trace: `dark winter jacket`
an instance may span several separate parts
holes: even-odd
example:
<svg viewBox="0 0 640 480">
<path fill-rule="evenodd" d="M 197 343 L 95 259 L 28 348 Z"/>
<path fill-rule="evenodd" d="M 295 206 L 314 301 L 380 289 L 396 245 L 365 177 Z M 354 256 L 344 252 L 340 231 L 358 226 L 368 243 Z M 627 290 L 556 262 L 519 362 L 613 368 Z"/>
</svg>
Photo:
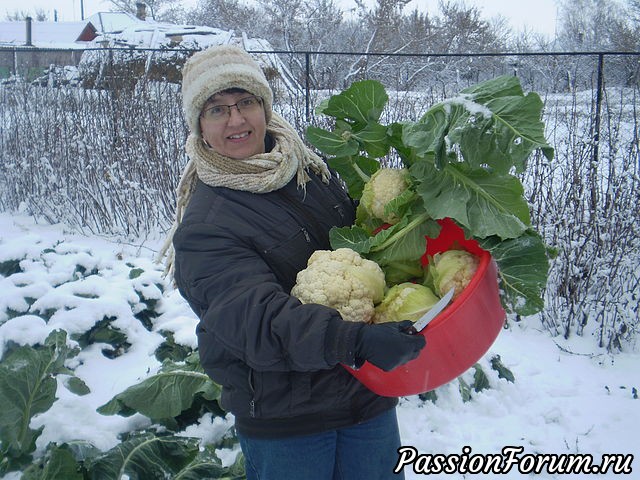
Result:
<svg viewBox="0 0 640 480">
<path fill-rule="evenodd" d="M 355 209 L 352 201 L 334 176 L 328 186 L 312 173 L 305 192 L 297 187 L 295 179 L 278 191 L 261 195 L 198 183 L 173 241 L 176 253 L 175 279 L 180 291 L 200 319 L 197 331 L 201 363 L 208 375 L 223 387 L 221 405 L 236 416 L 236 429 L 247 436 L 272 437 L 308 434 L 354 424 L 372 417 L 396 405 L 397 399 L 379 397 L 364 387 L 338 363 L 353 361 L 356 332 L 362 325 L 343 321 L 335 310 L 318 305 L 303 305 L 289 293 L 295 282 L 297 272 L 305 268 L 309 256 L 317 249 L 329 249 L 328 232 L 333 225 L 350 225 L 354 222 Z"/>
</svg>

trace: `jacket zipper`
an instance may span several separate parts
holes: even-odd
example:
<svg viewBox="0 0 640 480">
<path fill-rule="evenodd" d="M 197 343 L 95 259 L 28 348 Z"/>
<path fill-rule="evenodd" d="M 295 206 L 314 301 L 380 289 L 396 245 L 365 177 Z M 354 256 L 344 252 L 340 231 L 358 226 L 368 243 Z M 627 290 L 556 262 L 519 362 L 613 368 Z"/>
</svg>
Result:
<svg viewBox="0 0 640 480">
<path fill-rule="evenodd" d="M 256 414 L 256 405 L 255 390 L 253 382 L 253 370 L 249 368 L 248 383 L 249 387 L 252 394 L 252 397 L 249 403 L 249 413 L 251 418 L 255 418 Z"/>
<path fill-rule="evenodd" d="M 299 217 L 293 216 L 294 220 L 298 223 L 307 243 L 311 243 L 311 234 L 314 233 L 319 241 L 322 237 L 320 233 L 322 229 L 317 219 L 294 199 L 286 192 L 282 190 L 279 190 L 280 197 L 284 199 L 287 204 L 297 213 Z M 308 222 L 308 227 L 313 231 L 311 232 L 304 226 L 300 225 L 300 217 Z"/>
</svg>

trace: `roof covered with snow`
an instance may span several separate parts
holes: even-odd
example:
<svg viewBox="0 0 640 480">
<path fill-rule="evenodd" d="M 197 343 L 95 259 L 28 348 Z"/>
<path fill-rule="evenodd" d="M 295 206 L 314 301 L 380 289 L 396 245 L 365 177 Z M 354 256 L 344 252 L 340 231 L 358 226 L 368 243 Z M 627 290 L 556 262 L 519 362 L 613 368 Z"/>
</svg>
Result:
<svg viewBox="0 0 640 480">
<path fill-rule="evenodd" d="M 88 42 L 80 40 L 82 32 L 89 26 L 97 35 L 93 43 L 101 45 L 134 47 L 141 48 L 159 48 L 179 45 L 188 49 L 198 49 L 213 45 L 230 43 L 235 33 L 207 26 L 179 25 L 157 22 L 150 20 L 145 21 L 125 12 L 99 12 L 80 22 L 32 22 L 32 46 L 44 48 L 86 48 Z M 27 28 L 25 21 L 11 21 L 9 22 L 0 22 L 0 46 L 26 46 Z"/>
<path fill-rule="evenodd" d="M 76 43 L 82 32 L 88 24 L 88 21 L 80 22 L 44 22 L 32 21 L 31 37 L 33 46 L 45 48 L 77 48 L 86 46 L 85 41 L 80 44 Z M 26 22 L 22 21 L 5 21 L 0 23 L 0 45 L 21 46 L 26 45 L 27 33 Z"/>
<path fill-rule="evenodd" d="M 139 23 L 147 23 L 126 12 L 99 12 L 88 17 L 86 21 L 91 22 L 96 28 L 99 33 L 112 33 L 121 32 L 127 28 Z"/>
</svg>

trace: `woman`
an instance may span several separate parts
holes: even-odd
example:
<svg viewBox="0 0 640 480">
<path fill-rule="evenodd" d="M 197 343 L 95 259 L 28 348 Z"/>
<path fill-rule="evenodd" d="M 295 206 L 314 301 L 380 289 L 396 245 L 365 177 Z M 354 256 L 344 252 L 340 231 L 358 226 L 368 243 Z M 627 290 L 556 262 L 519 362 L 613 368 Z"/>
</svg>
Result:
<svg viewBox="0 0 640 480">
<path fill-rule="evenodd" d="M 205 372 L 222 387 L 221 405 L 235 416 L 236 428 L 245 458 L 248 479 L 272 480 L 395 479 L 404 477 L 393 474 L 400 442 L 395 414 L 397 399 L 381 397 L 365 388 L 339 364 L 358 365 L 366 360 L 388 371 L 416 357 L 424 344 L 424 337 L 401 333 L 407 322 L 376 325 L 343 321 L 336 310 L 316 304 L 304 305 L 288 293 L 313 250 L 330 249 L 328 231 L 333 225 L 352 225 L 355 213 L 353 202 L 322 160 L 308 149 L 292 127 L 272 110 L 273 93 L 260 67 L 243 49 L 222 45 L 194 54 L 184 66 L 182 88 L 184 109 L 190 132 L 185 148 L 190 159 L 178 188 L 177 220 L 171 235 L 174 250 L 168 260 L 176 285 L 200 320 L 197 330 L 200 359 Z"/>
</svg>

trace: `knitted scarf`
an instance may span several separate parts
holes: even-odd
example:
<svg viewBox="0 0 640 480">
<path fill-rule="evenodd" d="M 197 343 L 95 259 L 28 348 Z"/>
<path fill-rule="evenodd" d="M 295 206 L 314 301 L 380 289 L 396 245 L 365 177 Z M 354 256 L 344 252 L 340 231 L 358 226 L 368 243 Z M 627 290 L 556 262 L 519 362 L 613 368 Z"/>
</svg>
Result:
<svg viewBox="0 0 640 480">
<path fill-rule="evenodd" d="M 219 154 L 205 144 L 201 137 L 190 133 L 185 147 L 189 160 L 183 172 L 176 191 L 176 209 L 175 220 L 159 253 L 158 260 L 166 256 L 165 265 L 165 275 L 173 277 L 175 254 L 172 243 L 174 233 L 181 222 L 186 207 L 195 188 L 198 179 L 209 186 L 222 187 L 260 194 L 280 189 L 296 176 L 298 187 L 304 190 L 309 177 L 307 172 L 309 168 L 321 177 L 324 183 L 329 183 L 330 172 L 322 159 L 305 146 L 296 130 L 283 118 L 274 112 L 267 126 L 267 133 L 271 135 L 274 141 L 274 148 L 269 152 L 255 155 L 245 159 L 232 159 Z"/>
</svg>

